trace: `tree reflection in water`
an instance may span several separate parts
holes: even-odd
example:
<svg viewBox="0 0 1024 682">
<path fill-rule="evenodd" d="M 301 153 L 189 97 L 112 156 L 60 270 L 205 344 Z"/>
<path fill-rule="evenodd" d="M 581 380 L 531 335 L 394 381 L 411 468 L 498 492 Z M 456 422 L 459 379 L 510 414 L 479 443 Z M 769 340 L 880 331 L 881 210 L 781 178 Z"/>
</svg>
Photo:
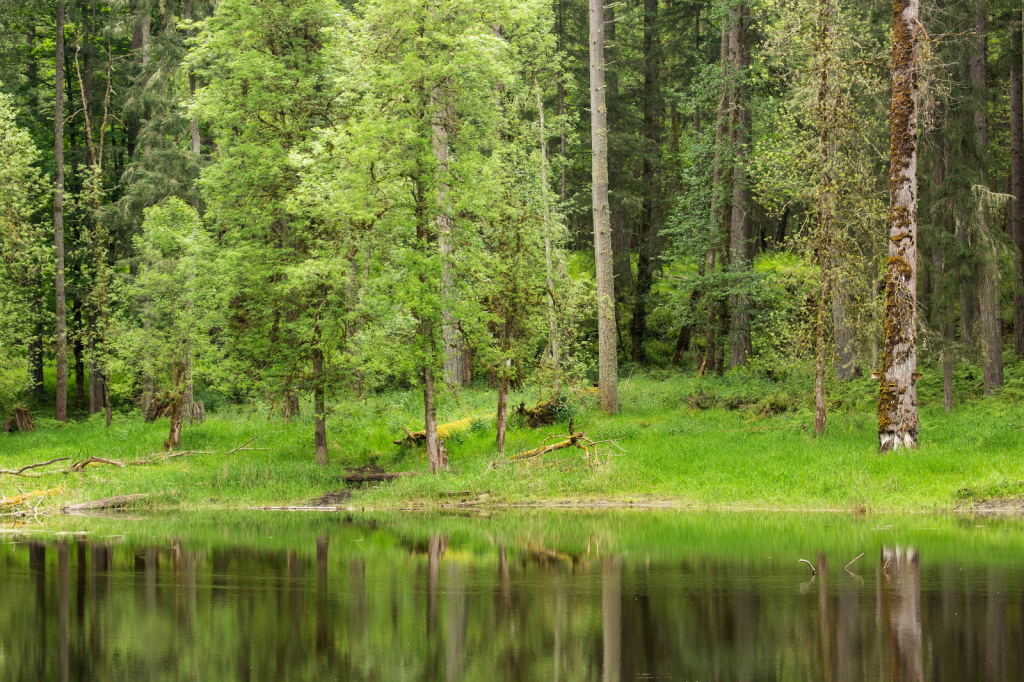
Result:
<svg viewBox="0 0 1024 682">
<path fill-rule="evenodd" d="M 754 560 L 686 550 L 653 559 L 620 549 L 616 537 L 562 548 L 528 532 L 480 543 L 456 532 L 401 533 L 351 525 L 323 528 L 276 546 L 178 536 L 141 541 L 58 537 L 51 542 L 13 540 L 0 555 L 0 679 L 13 681 L 66 680 L 484 680 L 624 681 L 633 679 L 888 681 L 1022 680 L 1024 594 L 1020 566 L 1012 562 L 958 564 L 949 558 L 927 564 L 916 547 L 880 543 L 863 560 L 842 571 L 850 556 L 822 550 L 817 554 L 813 581 L 794 560 Z M 72 559 L 78 562 L 72 586 Z"/>
</svg>

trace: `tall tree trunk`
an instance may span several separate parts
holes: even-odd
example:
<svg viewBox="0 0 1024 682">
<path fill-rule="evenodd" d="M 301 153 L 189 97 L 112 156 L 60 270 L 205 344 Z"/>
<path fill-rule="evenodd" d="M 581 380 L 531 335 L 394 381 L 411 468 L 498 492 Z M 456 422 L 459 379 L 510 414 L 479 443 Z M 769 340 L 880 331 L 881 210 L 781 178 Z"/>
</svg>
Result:
<svg viewBox="0 0 1024 682">
<path fill-rule="evenodd" d="M 723 83 L 719 98 L 716 117 L 714 162 L 712 172 L 712 183 L 713 199 L 710 219 L 708 245 L 706 260 L 706 272 L 709 279 L 713 277 L 715 270 L 716 253 L 730 212 L 725 189 L 727 173 L 725 171 L 722 151 L 726 138 L 726 114 L 729 97 L 728 92 L 729 88 Z M 715 315 L 718 302 L 709 287 L 707 299 L 707 316 L 705 357 L 698 374 L 715 372 L 716 361 Z M 729 57 L 729 33 L 724 27 L 720 35 L 720 73 L 724 78 Z"/>
<path fill-rule="evenodd" d="M 322 348 L 322 336 L 319 329 L 317 329 L 317 344 L 312 351 L 313 378 L 314 388 L 314 399 L 315 463 L 324 466 L 329 466 L 329 458 L 326 433 L 325 392 L 324 354 Z"/>
<path fill-rule="evenodd" d="M 661 140 L 660 123 L 661 108 L 659 100 L 658 82 L 659 60 L 657 56 L 658 44 L 657 24 L 658 18 L 658 0 L 644 0 L 643 38 L 644 60 L 643 105 L 643 133 L 647 142 L 643 163 L 643 185 L 645 189 L 641 222 L 636 286 L 634 296 L 634 308 L 631 324 L 632 359 L 637 363 L 645 360 L 644 340 L 647 332 L 646 325 L 647 307 L 652 286 L 657 250 L 660 196 L 661 192 L 659 168 Z"/>
<path fill-rule="evenodd" d="M 555 308 L 552 253 L 552 243 L 548 200 L 547 145 L 543 104 L 541 99 L 539 87 L 535 80 L 540 127 L 541 155 L 541 191 L 543 211 L 545 250 L 545 258 L 548 298 L 550 337 L 549 343 L 551 348 L 552 362 L 552 368 L 554 375 L 554 385 L 556 394 L 560 393 L 558 328 Z"/>
<path fill-rule="evenodd" d="M 986 395 L 993 395 L 994 391 L 1003 385 L 1002 340 L 999 306 L 999 275 L 998 252 L 989 236 L 991 216 L 985 206 L 979 206 L 976 217 L 981 223 L 979 238 L 976 245 L 980 253 L 980 278 L 978 310 L 983 332 L 982 344 L 984 353 L 984 389 Z M 987 120 L 987 50 L 988 36 L 987 11 L 983 0 L 975 0 L 976 48 L 971 61 L 971 82 L 977 98 L 974 113 L 974 121 L 976 132 L 977 158 L 980 174 L 980 184 L 988 187 Z"/>
<path fill-rule="evenodd" d="M 442 453 L 444 447 L 438 438 L 435 399 L 435 387 L 432 369 L 427 361 L 422 368 L 424 391 L 425 422 L 426 445 L 428 457 L 428 465 L 430 473 L 436 473 L 447 468 L 446 458 Z"/>
<path fill-rule="evenodd" d="M 101 411 L 103 407 L 103 378 L 102 373 L 96 360 L 97 356 L 97 350 L 95 341 L 96 335 L 96 321 L 95 314 L 91 312 L 87 315 L 88 335 L 87 347 L 88 351 L 89 381 L 89 412 L 90 416 Z"/>
<path fill-rule="evenodd" d="M 75 374 L 75 400 L 74 405 L 76 410 L 82 408 L 85 402 L 84 397 L 85 371 L 84 362 L 84 347 L 82 341 L 83 330 L 82 303 L 80 296 L 76 296 L 72 306 L 72 316 L 74 327 L 74 335 L 73 350 Z"/>
<path fill-rule="evenodd" d="M 592 133 L 592 192 L 598 320 L 599 350 L 599 398 L 601 410 L 607 413 L 618 413 L 615 297 L 612 264 L 610 219 L 608 200 L 608 143 L 607 110 L 605 99 L 604 16 L 602 0 L 589 0 L 591 125 Z"/>
<path fill-rule="evenodd" d="M 890 200 L 889 221 L 889 255 L 887 268 L 883 328 L 882 380 L 878 400 L 878 429 L 881 451 L 917 446 L 919 428 L 916 399 L 917 348 L 916 343 L 917 191 L 917 150 L 918 98 L 917 75 L 919 16 L 919 0 L 895 0 L 893 13 Z"/>
<path fill-rule="evenodd" d="M 456 322 L 451 311 L 451 304 L 455 296 L 454 275 L 453 271 L 454 249 L 450 208 L 447 204 L 448 187 L 447 178 L 449 161 L 448 144 L 448 124 L 447 105 L 439 87 L 433 91 L 432 148 L 438 167 L 438 177 L 437 190 L 438 196 L 437 237 L 442 260 L 441 291 L 443 301 L 442 320 L 442 335 L 444 347 L 444 376 L 446 382 L 452 389 L 466 385 L 466 359 Z"/>
<path fill-rule="evenodd" d="M 824 385 L 827 341 L 827 313 L 831 297 L 833 302 L 839 298 L 831 291 L 832 273 L 832 235 L 835 205 L 834 187 L 836 102 L 830 91 L 829 75 L 831 64 L 831 0 L 820 0 L 818 26 L 819 33 L 816 49 L 816 60 L 820 75 L 817 105 L 818 112 L 820 168 L 818 198 L 819 239 L 817 248 L 821 287 L 816 325 L 815 420 L 815 433 L 820 436 L 825 430 L 827 416 Z"/>
<path fill-rule="evenodd" d="M 509 385 L 508 372 L 508 367 L 502 367 L 498 372 L 498 399 L 496 429 L 497 433 L 496 437 L 496 441 L 499 454 L 504 455 L 505 447 L 507 424 L 507 401 Z M 503 360 L 501 364 L 506 365 L 507 360 Z"/>
<path fill-rule="evenodd" d="M 748 206 L 749 192 L 746 186 L 746 167 L 751 124 L 745 80 L 750 61 L 750 55 L 745 34 L 746 25 L 749 19 L 749 8 L 745 1 L 732 8 L 729 45 L 734 81 L 733 87 L 731 144 L 734 157 L 732 173 L 732 208 L 730 230 L 730 253 L 733 273 L 742 273 L 748 269 L 751 257 L 750 248 L 750 226 Z M 745 365 L 752 351 L 750 325 L 747 296 L 743 294 L 733 294 L 730 301 L 731 315 L 731 327 L 729 367 Z"/>
<path fill-rule="evenodd" d="M 1016 248 L 1014 255 L 1014 342 L 1015 354 L 1019 357 L 1024 357 L 1024 112 L 1022 80 L 1022 62 L 1016 58 L 1011 61 L 1010 84 L 1011 176 L 1011 192 L 1015 198 L 1011 207 L 1011 234 Z M 1022 49 L 1022 33 L 1019 27 L 1012 32 L 1012 54 Z"/>
<path fill-rule="evenodd" d="M 55 282 L 56 320 L 56 387 L 55 418 L 59 421 L 67 421 L 67 322 L 65 294 L 63 207 L 64 177 L 63 164 L 63 108 L 64 30 L 64 0 L 56 0 L 55 59 L 55 152 L 56 186 L 54 200 L 54 237 L 56 261 Z"/>
</svg>

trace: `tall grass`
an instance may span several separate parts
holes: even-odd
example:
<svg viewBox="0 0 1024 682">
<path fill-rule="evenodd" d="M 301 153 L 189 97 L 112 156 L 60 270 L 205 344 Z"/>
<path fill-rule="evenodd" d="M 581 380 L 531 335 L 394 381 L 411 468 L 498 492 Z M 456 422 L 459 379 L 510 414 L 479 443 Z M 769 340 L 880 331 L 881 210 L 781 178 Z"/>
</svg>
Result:
<svg viewBox="0 0 1024 682">
<path fill-rule="evenodd" d="M 614 439 L 626 452 L 612 456 L 608 449 L 588 465 L 580 450 L 558 451 L 566 460 L 499 466 L 492 417 L 497 395 L 482 386 L 442 399 L 438 417 L 443 423 L 475 415 L 471 428 L 446 442 L 453 473 L 435 476 L 423 475 L 354 490 L 350 506 L 379 508 L 417 505 L 577 502 L 652 503 L 715 508 L 826 509 L 885 511 L 945 510 L 974 497 L 1024 495 L 1024 414 L 1017 396 L 1024 386 L 1019 364 L 1007 367 L 1008 387 L 996 398 L 974 397 L 968 367 L 956 377 L 966 399 L 948 416 L 941 408 L 941 380 L 937 391 L 927 370 L 921 392 L 921 442 L 917 451 L 880 455 L 877 450 L 873 381 L 862 379 L 832 389 L 828 430 L 822 438 L 812 436 L 813 415 L 801 377 L 779 384 L 737 373 L 721 378 L 697 378 L 670 371 L 637 372 L 620 382 L 621 414 L 607 417 L 596 410 L 596 398 L 585 390 L 570 401 L 575 425 L 595 440 Z M 210 452 L 123 469 L 101 464 L 82 473 L 31 478 L 0 477 L 0 493 L 58 488 L 49 498 L 60 503 L 140 492 L 150 493 L 154 506 L 181 508 L 300 504 L 342 487 L 346 468 L 373 463 L 391 472 L 426 469 L 424 450 L 394 446 L 404 427 L 422 429 L 422 396 L 417 392 L 397 392 L 335 401 L 327 417 L 331 467 L 314 466 L 311 410 L 305 404 L 301 417 L 286 424 L 278 413 L 268 419 L 265 408 L 228 406 L 211 414 L 205 423 L 186 426 L 181 449 Z M 118 413 L 108 430 L 100 416 L 61 425 L 42 415 L 35 433 L 0 435 L 0 469 L 61 457 L 77 460 L 93 456 L 128 462 L 158 453 L 167 434 L 167 420 L 145 425 L 137 412 Z M 534 430 L 514 423 L 508 437 L 509 454 L 536 446 L 548 437 L 567 433 L 568 423 Z M 533 405 L 540 396 L 531 391 L 511 395 L 511 406 Z M 225 454 L 256 436 L 248 449 Z"/>
</svg>

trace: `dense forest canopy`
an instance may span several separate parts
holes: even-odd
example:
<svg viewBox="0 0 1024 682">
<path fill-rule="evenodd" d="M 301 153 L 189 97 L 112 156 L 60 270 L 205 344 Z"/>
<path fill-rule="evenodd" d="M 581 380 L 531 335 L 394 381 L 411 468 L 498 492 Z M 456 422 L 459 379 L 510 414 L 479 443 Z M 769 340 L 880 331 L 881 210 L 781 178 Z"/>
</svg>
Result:
<svg viewBox="0 0 1024 682">
<path fill-rule="evenodd" d="M 633 0 L 606 4 L 563 0 L 0 0 L 0 413 L 26 403 L 55 405 L 55 416 L 120 411 L 172 419 L 167 448 L 177 448 L 183 425 L 214 404 L 259 402 L 289 418 L 308 400 L 314 414 L 316 462 L 328 463 L 326 417 L 336 397 L 397 388 L 422 391 L 430 469 L 447 467 L 434 405 L 477 381 L 497 387 L 498 443 L 503 448 L 509 390 L 532 385 L 548 395 L 601 380 L 601 408 L 615 412 L 614 377 L 644 367 L 672 365 L 695 374 L 749 373 L 768 378 L 813 377 L 818 432 L 825 428 L 828 386 L 870 375 L 879 380 L 879 432 L 882 449 L 915 445 L 918 364 L 945 375 L 947 411 L 953 407 L 951 374 L 956 363 L 978 364 L 989 395 L 1003 385 L 1003 353 L 1024 354 L 1024 285 L 1022 279 L 1024 163 L 1022 7 L 993 0 L 968 3 L 858 0 Z"/>
</svg>

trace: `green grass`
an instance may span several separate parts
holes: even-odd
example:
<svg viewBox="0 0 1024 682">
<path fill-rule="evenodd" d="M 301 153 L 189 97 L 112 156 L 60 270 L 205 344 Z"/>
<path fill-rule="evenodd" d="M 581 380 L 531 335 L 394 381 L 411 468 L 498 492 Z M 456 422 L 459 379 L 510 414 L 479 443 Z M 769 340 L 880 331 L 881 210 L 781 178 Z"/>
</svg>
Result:
<svg viewBox="0 0 1024 682">
<path fill-rule="evenodd" d="M 921 445 L 916 451 L 882 455 L 877 450 L 872 381 L 862 379 L 834 390 L 826 435 L 813 437 L 813 418 L 802 383 L 793 379 L 784 386 L 740 375 L 701 380 L 669 371 L 635 374 L 620 383 L 621 415 L 601 416 L 588 392 L 572 401 L 575 422 L 594 440 L 616 439 L 625 452 L 588 467 L 580 451 L 565 449 L 558 454 L 575 457 L 552 466 L 522 464 L 488 468 L 498 456 L 494 443 L 494 392 L 478 387 L 442 401 L 438 414 L 441 422 L 477 415 L 472 428 L 447 442 L 453 472 L 436 476 L 422 475 L 355 490 L 349 505 L 366 509 L 447 505 L 462 499 L 484 505 L 570 502 L 669 505 L 700 508 L 809 510 L 944 511 L 980 498 L 1019 497 L 1024 493 L 1024 410 L 1018 402 L 1018 364 L 1008 367 L 1008 387 L 999 398 L 970 397 L 947 416 L 932 387 L 921 387 Z M 289 425 L 261 409 L 227 408 L 210 415 L 204 424 L 186 426 L 181 448 L 215 453 L 178 458 L 154 465 L 128 467 L 92 466 L 83 473 L 32 478 L 0 477 L 0 493 L 57 488 L 47 505 L 133 493 L 150 493 L 153 507 L 186 509 L 300 504 L 341 487 L 345 468 L 375 463 L 389 471 L 425 470 L 424 450 L 393 446 L 403 427 L 422 428 L 421 396 L 413 392 L 392 392 L 365 399 L 346 399 L 333 405 L 328 421 L 331 467 L 323 468 L 312 464 L 313 434 L 309 409 Z M 137 414 L 117 414 L 109 431 L 99 415 L 63 426 L 43 417 L 36 433 L 0 435 L 0 469 L 59 457 L 81 459 L 90 456 L 129 461 L 159 452 L 167 430 L 166 420 L 146 425 Z M 567 433 L 567 424 L 534 430 L 519 425 L 508 434 L 509 452 L 534 447 L 549 435 Z M 536 403 L 537 394 L 513 394 L 511 405 Z M 257 435 L 251 450 L 223 454 Z"/>
</svg>

